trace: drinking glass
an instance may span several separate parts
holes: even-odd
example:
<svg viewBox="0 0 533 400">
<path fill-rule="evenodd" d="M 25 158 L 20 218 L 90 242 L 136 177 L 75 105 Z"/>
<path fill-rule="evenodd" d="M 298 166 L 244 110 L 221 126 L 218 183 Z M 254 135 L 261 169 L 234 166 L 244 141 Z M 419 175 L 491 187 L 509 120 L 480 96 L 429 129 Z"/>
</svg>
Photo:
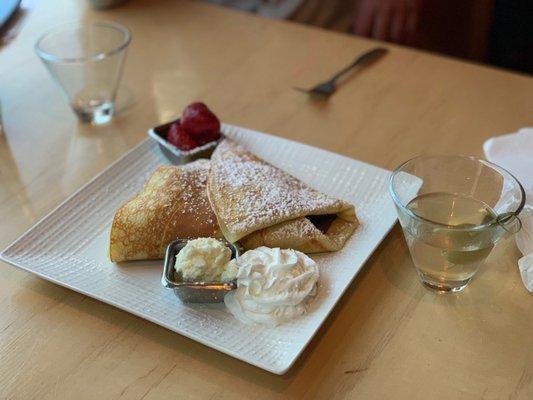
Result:
<svg viewBox="0 0 533 400">
<path fill-rule="evenodd" d="M 131 39 L 129 31 L 124 27 L 118 24 L 110 22 L 95 22 L 85 26 L 81 26 L 77 24 L 66 24 L 51 30 L 40 37 L 35 46 L 35 50 L 52 76 L 62 89 L 79 120 L 97 125 L 109 122 L 113 116 L 115 109 L 114 103 L 119 82 L 122 74 L 126 52 Z"/>
<path fill-rule="evenodd" d="M 463 290 L 476 273 L 500 238 L 517 232 L 521 227 L 518 215 L 525 204 L 525 193 L 521 185 L 509 172 L 498 166 L 489 162 L 466 156 L 420 156 L 403 163 L 393 171 L 389 181 L 389 190 L 396 207 L 402 229 L 417 273 L 423 284 L 439 292 L 457 292 Z M 414 194 L 412 182 L 418 183 L 420 189 Z"/>
</svg>

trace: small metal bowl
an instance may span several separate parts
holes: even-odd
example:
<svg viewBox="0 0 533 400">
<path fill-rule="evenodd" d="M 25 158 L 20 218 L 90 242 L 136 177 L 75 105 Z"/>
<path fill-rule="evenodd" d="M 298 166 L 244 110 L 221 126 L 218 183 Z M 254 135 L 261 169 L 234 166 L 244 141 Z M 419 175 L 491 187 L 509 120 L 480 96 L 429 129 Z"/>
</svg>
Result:
<svg viewBox="0 0 533 400">
<path fill-rule="evenodd" d="M 165 157 L 174 164 L 180 165 L 202 158 L 209 158 L 218 144 L 225 136 L 220 132 L 220 139 L 205 144 L 188 151 L 182 151 L 170 143 L 166 139 L 166 134 L 171 125 L 176 122 L 179 122 L 179 119 L 162 125 L 160 125 L 148 130 L 148 136 L 157 141 Z"/>
<path fill-rule="evenodd" d="M 227 283 L 217 282 L 187 282 L 180 279 L 179 274 L 176 273 L 174 268 L 177 254 L 184 248 L 188 241 L 180 239 L 172 242 L 168 245 L 165 256 L 163 273 L 161 279 L 163 286 L 173 289 L 176 296 L 184 303 L 218 303 L 224 301 L 224 296 L 231 291 L 237 289 L 237 284 L 235 280 Z M 232 252 L 232 259 L 237 258 L 240 254 L 240 250 L 237 246 L 225 241 L 221 240 Z"/>
</svg>

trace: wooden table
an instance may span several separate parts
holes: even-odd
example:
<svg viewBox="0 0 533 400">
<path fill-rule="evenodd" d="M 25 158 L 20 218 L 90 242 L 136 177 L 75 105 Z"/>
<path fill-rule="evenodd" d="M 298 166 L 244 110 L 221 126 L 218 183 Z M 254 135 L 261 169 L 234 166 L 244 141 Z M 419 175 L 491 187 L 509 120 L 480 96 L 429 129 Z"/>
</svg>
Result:
<svg viewBox="0 0 533 400">
<path fill-rule="evenodd" d="M 209 104 L 224 121 L 276 134 L 389 168 L 420 152 L 482 154 L 481 145 L 488 137 L 533 124 L 533 79 L 392 46 L 390 54 L 371 68 L 353 76 L 328 103 L 315 103 L 290 88 L 295 85 L 306 86 L 325 77 L 375 42 L 287 23 L 263 20 L 244 14 L 191 2 L 134 0 L 112 11 L 89 11 L 84 1 L 39 1 L 18 38 L 0 51 L 0 89 L 5 133 L 0 139 L 0 244 L 3 248 L 94 175 L 146 137 L 146 128 L 176 116 L 187 103 L 199 99 Z M 50 283 L 5 264 L 0 264 L 0 399 L 279 399 L 533 399 L 533 298 L 522 286 L 516 265 L 518 253 L 512 241 L 501 242 L 471 286 L 460 295 L 438 296 L 426 290 L 417 280 L 400 229 L 396 226 L 377 250 L 295 366 L 284 376 L 272 375 L 112 307 Z M 59 22 L 68 20 L 91 21 L 97 19 L 115 20 L 131 28 L 133 37 L 119 100 L 121 111 L 113 123 L 100 129 L 79 125 L 31 48 L 40 33 Z"/>
</svg>

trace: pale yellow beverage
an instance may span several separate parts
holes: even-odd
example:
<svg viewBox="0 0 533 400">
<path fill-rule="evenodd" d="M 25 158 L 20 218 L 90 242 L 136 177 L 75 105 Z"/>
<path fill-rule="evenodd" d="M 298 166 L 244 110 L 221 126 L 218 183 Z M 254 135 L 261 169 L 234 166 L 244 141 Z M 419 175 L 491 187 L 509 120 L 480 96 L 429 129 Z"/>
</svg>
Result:
<svg viewBox="0 0 533 400">
<path fill-rule="evenodd" d="M 521 226 L 518 216 L 525 203 L 525 191 L 517 180 L 505 170 L 489 162 L 469 156 L 439 155 L 421 155 L 403 163 L 394 170 L 390 177 L 389 188 L 418 275 L 425 286 L 440 293 L 458 292 L 464 289 L 492 251 L 495 244 L 502 238 L 507 237 L 517 232 Z"/>
<path fill-rule="evenodd" d="M 433 222 L 437 222 L 440 226 L 412 218 L 404 229 L 405 237 L 411 253 L 413 261 L 423 281 L 438 282 L 460 289 L 466 285 L 492 250 L 495 240 L 494 233 L 490 228 L 472 229 L 495 219 L 496 215 L 490 207 L 481 201 L 466 196 L 447 193 L 428 193 L 419 196 L 410 201 L 407 206 L 414 214 Z"/>
</svg>

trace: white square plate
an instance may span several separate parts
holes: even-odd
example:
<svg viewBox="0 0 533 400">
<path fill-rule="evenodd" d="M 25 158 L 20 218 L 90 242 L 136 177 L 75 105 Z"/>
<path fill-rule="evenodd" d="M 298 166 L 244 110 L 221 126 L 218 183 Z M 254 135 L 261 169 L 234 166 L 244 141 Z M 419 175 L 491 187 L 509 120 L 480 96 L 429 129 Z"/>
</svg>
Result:
<svg viewBox="0 0 533 400">
<path fill-rule="evenodd" d="M 116 209 L 136 194 L 152 171 L 159 165 L 168 163 L 154 141 L 144 141 L 78 191 L 6 249 L 0 256 L 5 261 L 53 282 L 115 306 L 239 359 L 274 373 L 283 374 L 289 369 L 326 318 L 365 262 L 396 221 L 395 211 L 386 189 L 389 171 L 329 152 L 269 135 L 224 124 L 223 132 L 266 160 L 279 167 L 319 190 L 354 204 L 361 224 L 343 249 L 338 252 L 313 256 L 320 266 L 321 276 L 318 293 L 307 314 L 293 322 L 274 328 L 241 325 L 222 305 L 182 305 L 172 291 L 161 286 L 162 261 L 138 262 L 126 263 L 120 266 L 110 262 L 107 257 L 109 228 Z"/>
</svg>

